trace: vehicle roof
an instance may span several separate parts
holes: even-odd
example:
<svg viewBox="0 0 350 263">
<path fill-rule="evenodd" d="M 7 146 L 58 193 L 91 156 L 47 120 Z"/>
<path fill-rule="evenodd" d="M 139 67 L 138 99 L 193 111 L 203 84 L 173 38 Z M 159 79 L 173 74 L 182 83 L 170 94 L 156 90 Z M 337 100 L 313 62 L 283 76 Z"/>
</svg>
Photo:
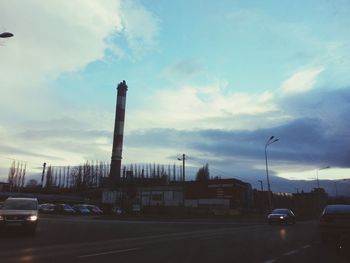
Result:
<svg viewBox="0 0 350 263">
<path fill-rule="evenodd" d="M 330 205 L 327 205 L 325 208 L 325 213 L 331 214 L 334 213 L 343 213 L 350 214 L 350 205 L 342 204 L 334 204 Z"/>
<path fill-rule="evenodd" d="M 27 200 L 30 201 L 28 200 L 34 201 L 38 201 L 37 198 L 32 198 L 18 197 L 9 197 L 4 201 L 9 200 Z"/>
</svg>

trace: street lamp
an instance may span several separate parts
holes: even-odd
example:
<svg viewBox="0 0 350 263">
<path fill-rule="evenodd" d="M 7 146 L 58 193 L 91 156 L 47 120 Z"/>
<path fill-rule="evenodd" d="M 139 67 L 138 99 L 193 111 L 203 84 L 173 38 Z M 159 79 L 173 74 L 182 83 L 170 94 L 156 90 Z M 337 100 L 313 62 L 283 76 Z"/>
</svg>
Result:
<svg viewBox="0 0 350 263">
<path fill-rule="evenodd" d="M 318 171 L 326 169 L 329 169 L 330 167 L 331 166 L 327 166 L 320 168 L 316 169 L 316 174 L 317 184 L 318 190 L 320 187 L 318 174 Z"/>
<path fill-rule="evenodd" d="M 263 181 L 262 180 L 258 180 L 258 182 L 259 182 L 261 187 L 261 191 L 263 191 Z"/>
<path fill-rule="evenodd" d="M 15 36 L 11 33 L 9 32 L 8 32 L 2 32 L 4 33 L 0 33 L 0 38 L 7 38 Z"/>
<path fill-rule="evenodd" d="M 184 155 L 183 153 L 182 158 L 177 158 L 178 160 L 183 162 L 182 168 L 183 172 L 182 170 L 182 175 L 183 179 L 182 177 L 183 182 L 185 182 L 185 162 L 186 158 L 185 157 L 185 153 Z"/>
<path fill-rule="evenodd" d="M 268 168 L 267 151 L 267 147 L 272 144 L 278 141 L 279 141 L 279 139 L 274 137 L 275 136 L 271 136 L 268 140 L 265 145 L 265 154 L 266 172 L 267 178 L 268 196 L 269 207 L 270 211 L 272 207 L 271 196 L 271 191 L 269 177 Z"/>
</svg>

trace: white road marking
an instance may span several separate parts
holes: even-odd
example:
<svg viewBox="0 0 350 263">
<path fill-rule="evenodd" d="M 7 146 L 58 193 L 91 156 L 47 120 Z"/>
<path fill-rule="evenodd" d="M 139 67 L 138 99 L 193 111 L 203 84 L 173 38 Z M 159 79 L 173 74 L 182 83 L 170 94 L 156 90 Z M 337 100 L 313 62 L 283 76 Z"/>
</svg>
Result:
<svg viewBox="0 0 350 263">
<path fill-rule="evenodd" d="M 139 248 L 129 248 L 131 249 L 116 250 L 104 252 L 92 254 L 85 255 L 79 256 L 79 258 L 83 258 L 92 257 L 100 256 L 104 255 L 113 254 L 121 253 L 131 251 L 137 250 Z"/>
<path fill-rule="evenodd" d="M 299 251 L 297 250 L 294 250 L 287 252 L 283 254 L 285 256 L 289 256 L 297 253 Z"/>
<path fill-rule="evenodd" d="M 298 249 L 294 250 L 284 253 L 282 256 L 289 256 L 297 253 L 300 252 L 301 249 Z M 271 263 L 276 262 L 276 259 L 273 259 L 265 261 L 262 263 Z M 306 249 L 311 247 L 311 245 L 305 245 L 301 248 L 304 249 Z"/>
</svg>

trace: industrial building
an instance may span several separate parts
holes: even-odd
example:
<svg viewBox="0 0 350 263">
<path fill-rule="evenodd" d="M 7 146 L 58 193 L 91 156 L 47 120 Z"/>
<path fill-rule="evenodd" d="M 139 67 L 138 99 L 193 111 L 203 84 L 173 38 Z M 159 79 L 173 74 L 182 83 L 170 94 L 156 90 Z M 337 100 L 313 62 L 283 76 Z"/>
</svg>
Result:
<svg viewBox="0 0 350 263">
<path fill-rule="evenodd" d="M 218 209 L 239 209 L 246 208 L 252 205 L 253 201 L 253 195 L 251 185 L 236 179 L 210 179 L 202 181 L 185 181 L 185 174 L 184 167 L 185 155 L 183 155 L 183 171 L 179 181 L 176 177 L 175 171 L 173 177 L 170 174 L 170 166 L 167 173 L 165 169 L 154 168 L 150 173 L 153 176 L 145 176 L 144 169 L 134 174 L 134 171 L 122 171 L 121 161 L 122 159 L 123 137 L 125 117 L 126 95 L 128 88 L 124 80 L 117 86 L 117 96 L 115 120 L 111 165 L 108 188 L 103 191 L 102 198 L 102 202 L 107 205 L 128 208 L 137 205 L 145 209 L 155 207 L 172 207 Z"/>
</svg>

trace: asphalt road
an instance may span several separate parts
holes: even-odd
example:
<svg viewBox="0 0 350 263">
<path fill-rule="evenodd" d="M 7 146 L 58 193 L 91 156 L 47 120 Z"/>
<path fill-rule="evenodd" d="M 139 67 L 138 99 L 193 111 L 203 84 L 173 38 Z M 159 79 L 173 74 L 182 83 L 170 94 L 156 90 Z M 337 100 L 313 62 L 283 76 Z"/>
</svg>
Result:
<svg viewBox="0 0 350 263">
<path fill-rule="evenodd" d="M 346 247 L 321 245 L 320 241 L 317 222 L 311 221 L 299 222 L 295 225 L 286 226 L 270 225 L 258 223 L 234 223 L 226 221 L 178 221 L 174 222 L 138 221 L 96 220 L 78 217 L 62 217 L 58 218 L 44 218 L 39 222 L 37 235 L 33 237 L 17 232 L 11 232 L 0 235 L 0 262 L 62 262 L 66 263 L 71 262 L 129 262 L 192 262 L 257 262 L 262 263 L 285 262 L 350 262 L 350 249 Z"/>
</svg>

